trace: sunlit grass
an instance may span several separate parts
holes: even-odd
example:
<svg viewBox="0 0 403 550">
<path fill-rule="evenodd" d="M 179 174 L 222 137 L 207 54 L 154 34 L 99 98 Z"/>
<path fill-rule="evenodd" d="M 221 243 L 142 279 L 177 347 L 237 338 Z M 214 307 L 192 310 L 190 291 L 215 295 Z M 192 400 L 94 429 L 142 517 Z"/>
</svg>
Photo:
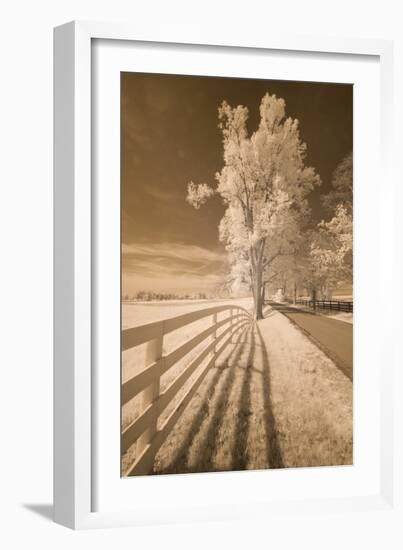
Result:
<svg viewBox="0 0 403 550">
<path fill-rule="evenodd" d="M 177 473 L 352 464 L 352 384 L 336 367 L 333 362 L 280 313 L 268 310 L 267 318 L 244 328 L 238 332 L 233 342 L 217 360 L 216 366 L 210 369 L 201 385 L 158 453 L 154 465 L 154 473 Z M 132 402 L 123 413 L 123 422 L 127 424 L 139 412 Z M 123 458 L 123 471 L 131 464 L 135 457 L 135 444 Z M 183 368 L 184 364 L 176 366 L 162 383 L 163 388 Z M 193 335 L 192 330 L 200 331 L 205 320 L 188 332 L 186 337 Z M 168 345 L 175 347 L 179 343 L 177 334 Z M 186 391 L 187 384 L 178 398 Z"/>
</svg>

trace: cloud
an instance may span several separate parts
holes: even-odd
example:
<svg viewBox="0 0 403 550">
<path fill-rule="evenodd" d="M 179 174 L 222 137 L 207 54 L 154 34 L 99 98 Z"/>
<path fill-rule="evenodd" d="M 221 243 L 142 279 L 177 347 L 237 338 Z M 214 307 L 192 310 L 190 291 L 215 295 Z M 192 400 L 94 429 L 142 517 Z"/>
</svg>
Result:
<svg viewBox="0 0 403 550">
<path fill-rule="evenodd" d="M 225 254 L 193 245 L 188 245 L 181 243 L 168 242 L 164 243 L 134 243 L 122 245 L 122 262 L 123 282 L 127 292 L 142 289 L 146 290 L 187 291 L 185 292 L 208 290 L 212 289 L 222 281 L 226 260 Z"/>
<path fill-rule="evenodd" d="M 173 258 L 186 261 L 199 261 L 202 259 L 212 261 L 222 261 L 223 257 L 222 253 L 218 252 L 195 245 L 191 245 L 180 243 L 167 242 L 169 243 L 157 243 L 153 244 L 147 243 L 140 243 L 122 244 L 122 251 L 123 255 L 140 255 L 152 257 L 161 256 L 168 258 Z"/>
<path fill-rule="evenodd" d="M 177 202 L 179 198 L 184 200 L 186 194 L 186 190 L 185 186 L 184 189 L 179 191 L 175 189 L 174 190 L 170 189 L 169 190 L 157 187 L 145 186 L 144 189 L 146 193 L 150 195 L 154 199 L 156 199 L 162 202 Z"/>
</svg>

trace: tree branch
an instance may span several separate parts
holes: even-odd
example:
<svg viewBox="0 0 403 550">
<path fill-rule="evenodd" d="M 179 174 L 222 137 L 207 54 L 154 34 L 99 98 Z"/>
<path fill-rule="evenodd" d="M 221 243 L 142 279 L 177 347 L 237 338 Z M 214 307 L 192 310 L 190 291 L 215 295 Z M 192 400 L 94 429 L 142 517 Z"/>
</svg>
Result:
<svg viewBox="0 0 403 550">
<path fill-rule="evenodd" d="M 263 263 L 263 267 L 265 267 L 271 264 L 278 256 L 282 255 L 282 247 L 280 247 L 278 251 L 268 259 L 266 259 Z"/>
</svg>

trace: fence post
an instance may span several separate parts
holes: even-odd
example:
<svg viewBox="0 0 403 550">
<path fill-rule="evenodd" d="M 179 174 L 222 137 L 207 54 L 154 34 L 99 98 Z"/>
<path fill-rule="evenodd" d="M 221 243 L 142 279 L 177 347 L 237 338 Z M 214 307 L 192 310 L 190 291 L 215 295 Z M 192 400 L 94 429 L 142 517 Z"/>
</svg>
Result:
<svg viewBox="0 0 403 550">
<path fill-rule="evenodd" d="M 152 403 L 158 399 L 160 391 L 160 378 L 158 370 L 156 368 L 155 370 L 153 382 L 142 392 L 140 408 L 140 414 Z M 146 348 L 145 367 L 149 366 L 157 361 L 162 357 L 163 341 L 163 326 L 161 322 L 161 332 L 158 337 L 148 342 Z M 156 410 L 150 422 L 149 426 L 137 440 L 136 453 L 138 458 L 145 448 L 151 441 L 156 433 L 158 416 L 158 411 Z"/>
</svg>

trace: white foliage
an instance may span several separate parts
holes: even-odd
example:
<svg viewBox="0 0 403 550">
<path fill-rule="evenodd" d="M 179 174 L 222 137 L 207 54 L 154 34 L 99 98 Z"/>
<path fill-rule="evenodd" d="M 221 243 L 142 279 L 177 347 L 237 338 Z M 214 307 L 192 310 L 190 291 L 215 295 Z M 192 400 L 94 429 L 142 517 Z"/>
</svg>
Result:
<svg viewBox="0 0 403 550">
<path fill-rule="evenodd" d="M 351 279 L 352 273 L 353 245 L 352 220 L 352 216 L 344 205 L 340 204 L 336 207 L 335 216 L 328 222 L 322 221 L 318 226 L 318 231 L 311 245 L 311 255 L 314 267 L 317 277 L 327 281 L 335 286 L 340 282 L 346 279 Z"/>
<path fill-rule="evenodd" d="M 187 202 L 192 205 L 195 209 L 199 209 L 201 205 L 205 204 L 206 201 L 214 194 L 214 190 L 205 183 L 199 184 L 198 185 L 193 182 L 189 182 L 187 190 L 188 190 L 188 194 L 186 198 Z"/>
<path fill-rule="evenodd" d="M 333 173 L 332 182 L 332 191 L 323 197 L 323 202 L 326 207 L 330 209 L 334 209 L 340 204 L 342 204 L 350 215 L 352 213 L 353 185 L 353 161 L 352 152 L 344 157 L 338 165 Z"/>
<path fill-rule="evenodd" d="M 216 192 L 221 195 L 227 208 L 219 228 L 220 239 L 225 244 L 233 267 L 231 275 L 236 279 L 248 280 L 254 291 L 255 303 L 260 300 L 264 270 L 274 256 L 278 255 L 289 240 L 299 221 L 308 211 L 306 196 L 321 180 L 312 168 L 306 167 L 304 163 L 306 147 L 300 138 L 298 121 L 285 117 L 285 100 L 266 94 L 260 103 L 260 122 L 258 128 L 249 138 L 247 128 L 248 109 L 242 106 L 231 107 L 224 101 L 219 109 L 219 126 L 223 134 L 224 165 L 221 171 L 216 174 L 217 184 Z M 188 201 L 198 209 L 214 191 L 204 184 L 197 186 L 192 182 L 188 186 Z"/>
</svg>

